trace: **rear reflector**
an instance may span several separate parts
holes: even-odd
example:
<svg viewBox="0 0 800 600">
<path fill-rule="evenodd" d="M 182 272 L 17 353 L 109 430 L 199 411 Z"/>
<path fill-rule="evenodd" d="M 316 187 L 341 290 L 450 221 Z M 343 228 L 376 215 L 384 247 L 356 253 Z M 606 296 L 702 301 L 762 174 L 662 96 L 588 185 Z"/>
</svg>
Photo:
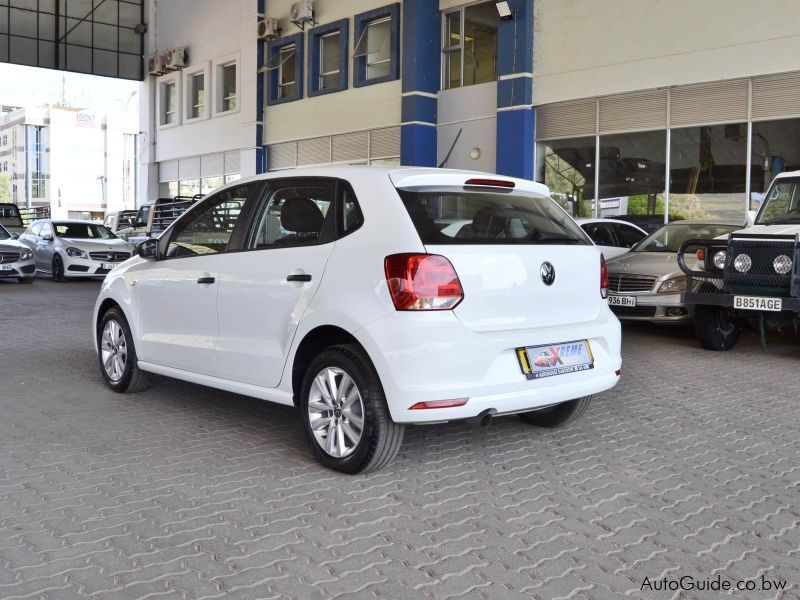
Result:
<svg viewBox="0 0 800 600">
<path fill-rule="evenodd" d="M 512 189 L 516 186 L 513 181 L 490 179 L 473 178 L 466 181 L 464 185 L 467 186 L 498 187 Z"/>
<path fill-rule="evenodd" d="M 397 311 L 426 310 L 450 310 L 456 307 L 464 297 L 460 281 L 450 261 L 443 256 L 430 254 L 398 254 L 385 257 L 385 274 L 390 293 Z"/>
<path fill-rule="evenodd" d="M 621 374 L 621 370 L 616 370 L 615 373 L 616 376 L 620 376 Z"/>
<path fill-rule="evenodd" d="M 450 408 L 463 406 L 467 404 L 468 399 L 463 399 L 442 400 L 434 401 L 419 402 L 410 407 L 409 410 L 435 409 L 442 408 Z"/>
</svg>

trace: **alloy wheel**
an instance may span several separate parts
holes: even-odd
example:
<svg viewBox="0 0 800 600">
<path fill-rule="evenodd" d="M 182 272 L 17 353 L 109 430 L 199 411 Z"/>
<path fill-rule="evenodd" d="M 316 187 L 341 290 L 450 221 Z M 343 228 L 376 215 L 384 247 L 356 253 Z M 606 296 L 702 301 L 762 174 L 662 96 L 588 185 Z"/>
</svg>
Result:
<svg viewBox="0 0 800 600">
<path fill-rule="evenodd" d="M 354 452 L 362 437 L 364 425 L 364 404 L 359 390 L 351 376 L 339 367 L 325 367 L 317 373 L 309 390 L 308 405 L 309 422 L 316 441 L 327 454 L 335 458 L 345 458 Z"/>
<path fill-rule="evenodd" d="M 123 376 L 127 362 L 127 345 L 124 331 L 120 323 L 113 319 L 109 319 L 106 323 L 103 330 L 101 338 L 101 357 L 104 370 L 108 378 L 115 383 L 121 380 Z"/>
</svg>

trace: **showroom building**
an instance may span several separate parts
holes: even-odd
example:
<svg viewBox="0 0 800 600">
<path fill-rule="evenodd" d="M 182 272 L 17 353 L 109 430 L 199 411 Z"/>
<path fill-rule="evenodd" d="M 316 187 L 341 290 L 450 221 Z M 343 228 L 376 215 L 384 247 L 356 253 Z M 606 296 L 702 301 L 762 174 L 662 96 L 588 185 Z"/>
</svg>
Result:
<svg viewBox="0 0 800 600">
<path fill-rule="evenodd" d="M 177 0 L 149 4 L 147 40 L 148 54 L 157 58 L 146 81 L 141 123 L 145 141 L 140 202 L 162 195 L 205 193 L 226 180 L 272 170 L 323 164 L 401 164 L 475 169 L 544 181 L 574 215 L 650 214 L 655 217 L 742 217 L 746 208 L 757 207 L 772 176 L 783 170 L 800 168 L 800 35 L 795 29 L 795 4 L 789 0 L 775 0 L 768 11 L 749 0 L 672 0 L 620 0 L 611 5 L 585 0 L 510 0 L 506 3 L 447 0 L 407 0 L 395 3 L 371 0 L 295 2 L 291 0 Z"/>
</svg>

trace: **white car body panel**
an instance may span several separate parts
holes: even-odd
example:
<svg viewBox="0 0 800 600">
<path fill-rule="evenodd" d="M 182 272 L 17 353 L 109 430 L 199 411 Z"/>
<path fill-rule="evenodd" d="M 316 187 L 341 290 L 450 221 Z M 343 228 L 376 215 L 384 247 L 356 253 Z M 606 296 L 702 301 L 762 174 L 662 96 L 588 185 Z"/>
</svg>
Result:
<svg viewBox="0 0 800 600">
<path fill-rule="evenodd" d="M 513 249 L 508 246 L 424 246 L 391 182 L 405 187 L 462 186 L 466 176 L 511 179 L 483 174 L 429 169 L 399 169 L 367 167 L 323 167 L 260 175 L 257 180 L 298 176 L 341 177 L 351 184 L 364 216 L 364 226 L 335 242 L 315 246 L 247 251 L 210 256 L 152 261 L 136 257 L 107 275 L 95 308 L 95 328 L 105 302 L 117 302 L 129 321 L 143 370 L 284 404 L 293 403 L 292 371 L 295 353 L 305 337 L 320 326 L 335 326 L 351 334 L 364 348 L 380 376 L 392 418 L 398 422 L 436 422 L 473 417 L 489 408 L 501 413 L 521 412 L 603 391 L 617 384 L 620 365 L 620 324 L 599 294 L 600 255 L 593 246 L 533 245 Z M 396 312 L 387 286 L 383 260 L 390 254 L 427 251 L 450 257 L 465 289 L 465 300 L 455 310 Z M 593 370 L 528 381 L 520 368 L 515 348 L 585 339 L 589 341 L 595 361 Z M 470 397 L 462 407 L 408 411 L 415 402 Z M 546 290 L 539 277 L 541 261 L 548 260 L 556 267 L 556 283 Z M 547 188 L 533 181 L 513 180 L 519 189 L 546 196 Z M 312 275 L 312 283 L 288 283 L 285 276 L 300 269 Z M 202 275 L 216 276 L 217 284 L 204 289 L 195 280 Z M 214 306 L 216 332 L 204 320 Z"/>
</svg>

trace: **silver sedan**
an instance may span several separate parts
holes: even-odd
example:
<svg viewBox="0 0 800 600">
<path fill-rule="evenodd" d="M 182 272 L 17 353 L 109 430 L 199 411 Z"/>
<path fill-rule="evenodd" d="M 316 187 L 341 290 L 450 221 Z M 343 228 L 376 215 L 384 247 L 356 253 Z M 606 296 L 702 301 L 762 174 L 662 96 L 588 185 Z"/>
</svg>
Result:
<svg viewBox="0 0 800 600">
<path fill-rule="evenodd" d="M 16 234 L 12 234 L 0 224 L 0 279 L 15 278 L 21 283 L 32 283 L 35 276 L 35 264 L 32 251 L 14 238 Z"/>
<path fill-rule="evenodd" d="M 133 246 L 118 238 L 105 227 L 90 221 L 68 220 L 43 220 L 33 223 L 19 240 L 33 251 L 36 262 L 36 270 L 51 275 L 54 281 L 61 281 L 67 278 L 103 277 L 116 266 L 131 257 L 134 252 Z"/>
<path fill-rule="evenodd" d="M 627 253 L 607 262 L 609 281 L 609 304 L 616 316 L 623 320 L 633 320 L 672 323 L 691 321 L 693 315 L 691 307 L 684 305 L 681 298 L 682 292 L 686 291 L 687 279 L 677 264 L 677 251 L 684 241 L 691 239 L 713 239 L 743 228 L 742 222 L 724 221 L 676 221 L 666 225 L 637 244 Z"/>
</svg>

